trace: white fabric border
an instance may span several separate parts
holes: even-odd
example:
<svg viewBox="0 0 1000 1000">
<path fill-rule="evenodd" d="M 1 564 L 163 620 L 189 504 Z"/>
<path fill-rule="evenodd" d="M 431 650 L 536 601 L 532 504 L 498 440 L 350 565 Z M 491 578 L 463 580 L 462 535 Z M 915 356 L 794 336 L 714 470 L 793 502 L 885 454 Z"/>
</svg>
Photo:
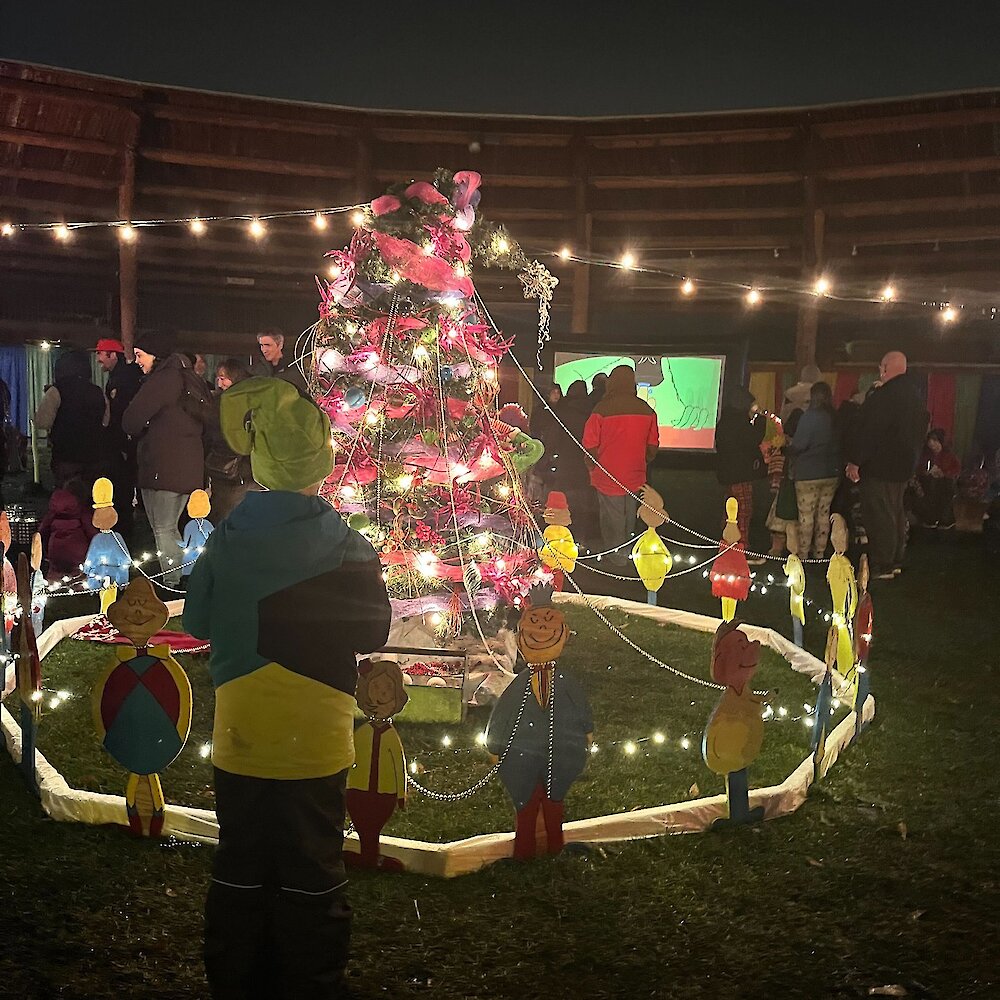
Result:
<svg viewBox="0 0 1000 1000">
<path fill-rule="evenodd" d="M 646 838 L 668 834 L 704 832 L 727 811 L 724 794 L 688 801 L 570 822 L 564 825 L 566 842 L 596 843 Z M 441 844 L 390 837 L 381 838 L 383 854 L 400 859 L 409 871 L 448 877 L 469 873 L 512 854 L 513 832 L 483 835 Z M 73 789 L 41 753 L 37 753 L 36 774 L 43 810 L 57 821 L 128 825 L 124 797 Z M 804 802 L 816 774 L 811 754 L 781 784 L 749 791 L 750 807 L 764 805 L 767 820 L 790 814 Z M 703 632 L 714 632 L 721 619 L 609 597 L 587 595 L 588 602 L 601 609 L 615 608 L 634 615 Z M 205 843 L 217 843 L 218 827 L 214 811 L 166 804 L 163 834 Z M 794 669 L 818 683 L 826 669 L 824 663 L 770 628 L 743 624 L 744 631 L 782 655 Z M 854 738 L 856 714 L 852 712 L 829 734 L 818 776 L 824 776 Z M 56 621 L 37 640 L 42 659 L 63 639 L 98 616 L 92 615 Z M 0 722 L 7 751 L 17 764 L 21 758 L 20 726 L 5 706 L 0 705 Z M 870 695 L 863 707 L 863 721 L 869 724 L 875 715 L 875 699 Z M 586 604 L 580 595 L 558 594 L 559 603 Z M 6 667 L 4 694 L 13 689 L 13 666 Z M 171 617 L 183 611 L 183 601 L 168 602 Z M 346 841 L 357 842 L 353 833 Z M 837 686 L 844 682 L 836 675 Z"/>
</svg>

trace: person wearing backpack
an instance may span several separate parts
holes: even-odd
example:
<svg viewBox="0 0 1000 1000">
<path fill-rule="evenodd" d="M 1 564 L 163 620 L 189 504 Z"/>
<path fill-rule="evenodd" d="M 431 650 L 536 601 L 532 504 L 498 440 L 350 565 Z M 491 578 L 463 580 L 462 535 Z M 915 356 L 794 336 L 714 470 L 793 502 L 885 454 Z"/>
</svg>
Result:
<svg viewBox="0 0 1000 1000">
<path fill-rule="evenodd" d="M 151 330 L 140 334 L 135 345 L 135 359 L 147 378 L 122 416 L 122 430 L 138 441 L 138 485 L 159 556 L 163 586 L 175 589 L 179 587 L 183 561 L 178 523 L 191 491 L 205 487 L 203 431 L 210 418 L 211 403 L 207 387 L 193 372 L 189 361 L 183 354 L 175 352 L 175 336 L 172 330 Z"/>
</svg>

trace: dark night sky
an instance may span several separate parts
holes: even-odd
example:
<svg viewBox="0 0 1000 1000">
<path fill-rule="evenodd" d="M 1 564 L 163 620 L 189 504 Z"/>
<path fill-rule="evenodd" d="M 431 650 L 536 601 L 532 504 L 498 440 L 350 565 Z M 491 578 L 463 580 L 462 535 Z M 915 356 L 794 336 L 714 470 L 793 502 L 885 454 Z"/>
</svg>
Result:
<svg viewBox="0 0 1000 1000">
<path fill-rule="evenodd" d="M 155 83 L 278 98 L 380 108 L 555 115 L 645 114 L 818 104 L 1000 86 L 1000 4 L 995 0 L 760 0 L 737 3 L 720 0 L 601 3 L 466 1 L 344 4 L 333 0 L 176 0 L 156 5 L 146 0 L 7 0 L 0 4 L 0 57 Z"/>
</svg>

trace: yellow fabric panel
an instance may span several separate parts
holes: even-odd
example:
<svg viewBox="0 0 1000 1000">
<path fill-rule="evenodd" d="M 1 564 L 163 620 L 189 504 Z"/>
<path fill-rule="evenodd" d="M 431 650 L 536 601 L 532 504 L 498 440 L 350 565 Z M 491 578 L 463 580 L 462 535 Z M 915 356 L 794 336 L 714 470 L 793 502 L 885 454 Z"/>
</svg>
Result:
<svg viewBox="0 0 1000 1000">
<path fill-rule="evenodd" d="M 356 759 L 347 779 L 347 787 L 382 793 L 391 793 L 400 799 L 405 798 L 406 786 L 405 760 L 402 745 L 394 726 L 381 734 L 376 790 L 369 787 L 374 731 L 370 724 L 366 723 L 355 730 L 354 739 Z"/>
<path fill-rule="evenodd" d="M 269 663 L 257 670 L 228 682 L 217 689 L 212 758 L 218 768 L 239 775 L 288 780 L 329 776 L 350 767 L 354 761 L 353 726 L 354 699 L 345 693 L 293 672 L 275 663 Z"/>
<path fill-rule="evenodd" d="M 749 390 L 754 397 L 759 407 L 773 412 L 776 406 L 775 399 L 776 382 L 775 371 L 760 371 L 750 373 Z"/>
</svg>

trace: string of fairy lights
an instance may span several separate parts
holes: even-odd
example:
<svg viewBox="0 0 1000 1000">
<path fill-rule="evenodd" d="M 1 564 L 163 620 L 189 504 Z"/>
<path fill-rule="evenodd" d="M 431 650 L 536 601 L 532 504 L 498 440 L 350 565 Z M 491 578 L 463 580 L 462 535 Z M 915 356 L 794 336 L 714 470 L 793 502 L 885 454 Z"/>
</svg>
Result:
<svg viewBox="0 0 1000 1000">
<path fill-rule="evenodd" d="M 965 315 L 975 312 L 994 320 L 1000 306 L 993 304 L 975 306 L 927 295 L 905 296 L 900 281 L 890 278 L 863 294 L 853 294 L 844 288 L 837 289 L 832 275 L 824 272 L 808 283 L 773 277 L 754 280 L 701 276 L 640 261 L 635 250 L 625 249 L 616 259 L 575 251 L 569 244 L 555 249 L 539 247 L 538 256 L 548 256 L 564 263 L 611 269 L 664 279 L 664 289 L 674 288 L 683 299 L 695 299 L 700 289 L 734 293 L 748 310 L 755 310 L 765 305 L 769 297 L 779 295 L 809 297 L 840 302 L 887 306 L 898 303 L 934 310 L 943 325 L 954 325 Z M 12 241 L 18 236 L 37 233 L 49 235 L 59 244 L 71 244 L 77 235 L 91 231 L 111 231 L 124 244 L 137 244 L 143 231 L 158 228 L 185 228 L 196 240 L 217 226 L 240 226 L 252 242 L 260 243 L 271 233 L 270 223 L 304 219 L 318 234 L 327 231 L 332 218 L 350 213 L 352 225 L 360 226 L 365 220 L 370 203 L 351 204 L 250 214 L 246 213 L 137 219 L 20 222 L 9 219 L 0 222 L 0 239 Z"/>
<path fill-rule="evenodd" d="M 144 227 L 186 225 L 193 236 L 198 237 L 206 233 L 209 223 L 240 223 L 245 225 L 248 236 L 259 241 L 267 235 L 267 221 L 311 216 L 313 225 L 318 231 L 327 228 L 329 216 L 353 211 L 352 223 L 359 225 L 365 221 L 365 206 L 352 205 L 325 209 L 275 213 L 257 216 L 219 216 L 207 218 L 144 220 L 111 223 L 95 222 L 14 225 L 10 223 L 0 224 L 0 236 L 10 238 L 21 232 L 33 230 L 48 231 L 60 242 L 69 242 L 76 231 L 102 227 L 115 229 L 119 239 L 126 243 L 134 243 Z M 589 601 L 573 579 L 566 574 L 572 585 L 601 620 L 620 638 L 651 661 L 683 678 L 706 687 L 719 688 L 717 684 L 676 670 L 633 642 Z M 557 255 L 563 260 L 597 266 L 614 267 L 670 276 L 672 272 L 640 267 L 632 254 L 626 254 L 617 262 L 588 259 L 561 252 Z M 649 744 L 654 747 L 666 745 L 666 734 L 659 730 L 650 735 L 609 741 L 607 747 L 620 747 L 627 756 L 637 755 Z M 421 791 L 437 800 L 455 800 L 472 794 L 484 786 L 497 771 L 498 763 L 470 788 L 458 793 L 442 793 L 423 788 L 417 781 L 412 782 Z M 764 720 L 803 719 L 807 726 L 813 724 L 809 716 L 814 710 L 806 703 L 803 707 L 807 715 L 791 715 L 786 706 L 779 706 L 777 710 L 767 702 L 761 712 Z M 509 502 L 502 496 L 508 510 L 523 506 L 527 510 L 527 499 L 519 490 L 519 477 L 508 469 L 514 488 L 508 485 Z M 719 287 L 746 288 L 746 305 L 754 308 L 763 301 L 761 288 L 730 282 L 714 281 Z M 711 564 L 721 553 L 717 552 L 701 562 L 694 556 L 690 556 L 688 567 L 670 575 L 675 577 L 696 571 Z M 692 548 L 708 549 L 719 545 L 718 541 L 678 522 L 671 522 L 678 528 L 706 541 L 706 545 L 691 544 Z M 172 572 L 173 566 L 156 574 L 147 574 L 142 565 L 153 558 L 152 553 L 146 553 L 139 559 L 131 562 L 148 579 L 154 580 Z M 50 596 L 78 593 L 72 589 L 77 581 L 67 577 L 62 580 L 62 585 L 69 585 L 69 589 L 60 591 L 58 583 L 48 588 Z M 474 601 L 470 593 L 470 608 L 485 649 L 493 654 L 483 632 Z M 829 282 L 824 277 L 809 294 L 834 298 Z M 52 694 L 48 705 L 53 708 L 72 697 L 72 692 L 60 690 Z M 695 294 L 697 287 L 693 279 L 684 277 L 680 292 L 687 296 Z M 690 749 L 693 735 L 685 732 L 676 743 L 683 750 Z M 367 397 L 365 419 L 370 417 L 375 388 L 373 381 Z M 888 285 L 883 291 L 882 302 L 895 299 L 895 290 Z M 442 408 L 441 427 L 447 455 L 447 422 Z M 519 364 L 514 360 L 522 374 L 548 409 L 548 401 L 544 400 Z M 477 299 L 494 330 L 500 332 L 478 294 Z M 452 491 L 452 512 L 455 516 L 455 480 L 452 476 L 448 481 Z M 307 330 L 297 345 L 296 354 L 309 343 Z M 211 753 L 211 744 L 204 744 L 198 750 L 203 758 Z M 419 772 L 419 760 L 415 758 L 410 765 L 411 777 Z M 343 490 L 345 477 L 350 466 L 349 456 L 338 489 Z M 442 745 L 445 750 L 453 743 L 449 734 L 442 737 Z M 459 555 L 465 579 L 465 556 L 459 543 Z M 502 456 L 503 450 L 496 438 L 495 430 L 491 427 L 497 452 Z M 535 549 L 516 539 L 509 539 L 516 546 Z M 352 443 L 351 456 L 360 437 L 360 428 Z M 762 596 L 767 594 L 767 587 L 762 582 L 758 588 Z M 305 348 L 298 359 L 300 363 L 310 353 Z M 485 734 L 478 734 L 477 744 L 485 743 Z M 391 317 L 384 334 L 387 338 L 392 325 Z M 594 744 L 590 753 L 597 754 L 601 746 Z M 622 580 L 638 580 L 638 577 L 616 576 Z M 591 558 L 599 562 L 603 553 L 596 553 Z M 48 692 L 44 689 L 37 693 L 40 700 Z M 774 577 L 769 575 L 768 582 L 774 587 Z M 444 397 L 443 386 L 439 386 L 442 403 Z M 600 570 L 601 575 L 617 576 Z M 752 590 L 757 592 L 758 584 L 753 583 Z M 157 551 L 156 556 L 162 560 L 163 554 Z M 950 323 L 957 316 L 944 319 Z M 460 533 L 455 520 L 456 536 Z M 840 705 L 837 701 L 831 715 Z M 803 291 L 790 287 L 787 291 Z M 685 544 L 675 540 L 670 540 L 675 544 Z M 582 444 L 574 439 L 575 443 L 582 448 Z"/>
</svg>

